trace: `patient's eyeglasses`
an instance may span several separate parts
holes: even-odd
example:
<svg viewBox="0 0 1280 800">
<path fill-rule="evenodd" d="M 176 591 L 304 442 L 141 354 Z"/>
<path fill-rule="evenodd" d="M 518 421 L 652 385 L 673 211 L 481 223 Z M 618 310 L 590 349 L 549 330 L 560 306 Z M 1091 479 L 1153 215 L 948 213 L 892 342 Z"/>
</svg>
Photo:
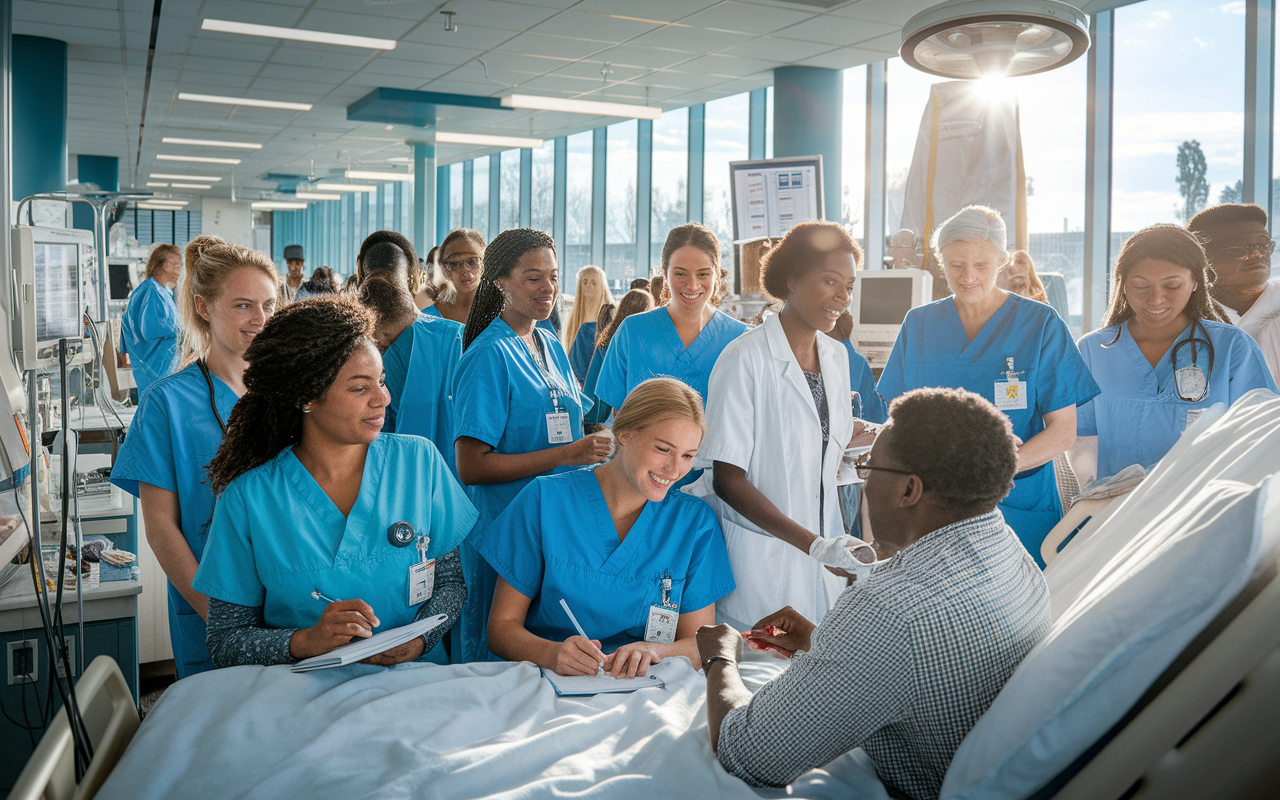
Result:
<svg viewBox="0 0 1280 800">
<path fill-rule="evenodd" d="M 865 480 L 869 477 L 871 471 L 877 470 L 882 471 L 908 475 L 915 475 L 919 473 L 915 471 L 865 464 L 856 467 L 857 474 L 860 479 Z"/>
<path fill-rule="evenodd" d="M 468 272 L 475 272 L 480 270 L 483 263 L 483 259 L 479 257 L 472 257 L 467 259 L 441 262 L 444 268 L 451 272 L 464 270 Z"/>
<path fill-rule="evenodd" d="M 1256 254 L 1262 256 L 1270 256 L 1276 248 L 1276 243 L 1274 239 L 1269 239 L 1264 242 L 1259 242 L 1222 248 L 1219 252 L 1233 259 L 1242 260 Z"/>
</svg>

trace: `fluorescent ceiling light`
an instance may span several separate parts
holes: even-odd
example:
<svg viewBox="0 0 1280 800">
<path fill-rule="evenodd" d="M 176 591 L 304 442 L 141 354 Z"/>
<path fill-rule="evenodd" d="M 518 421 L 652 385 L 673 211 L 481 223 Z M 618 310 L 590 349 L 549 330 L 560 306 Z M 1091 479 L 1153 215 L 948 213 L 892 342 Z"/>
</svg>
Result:
<svg viewBox="0 0 1280 800">
<path fill-rule="evenodd" d="M 436 144 L 461 144 L 521 148 L 541 148 L 544 140 L 531 138 L 447 132 L 439 131 L 435 134 Z"/>
<path fill-rule="evenodd" d="M 309 204 L 302 202 L 262 201 L 251 202 L 251 210 L 302 210 L 307 208 Z"/>
<path fill-rule="evenodd" d="M 348 179 L 405 182 L 410 180 L 411 176 L 407 173 L 355 170 L 347 169 L 344 176 Z"/>
<path fill-rule="evenodd" d="M 337 193 L 308 192 L 304 191 L 297 191 L 295 197 L 300 200 L 319 201 L 340 200 L 342 195 Z"/>
<path fill-rule="evenodd" d="M 315 188 L 325 191 L 332 192 L 375 192 L 377 187 L 368 185 L 332 183 L 316 183 Z"/>
<path fill-rule="evenodd" d="M 299 41 L 374 49 L 390 50 L 395 48 L 397 44 L 396 40 L 351 35 L 230 21 L 205 18 L 202 23 L 202 30 L 241 34 Z"/>
<path fill-rule="evenodd" d="M 165 188 L 170 185 L 166 182 L 147 182 L 146 185 L 147 187 L 156 188 Z"/>
<path fill-rule="evenodd" d="M 157 198 L 150 198 L 142 202 L 158 206 L 177 207 L 185 206 L 189 204 L 189 201 L 181 200 L 173 200 Z"/>
<path fill-rule="evenodd" d="M 208 189 L 212 188 L 210 184 L 180 183 L 175 182 L 171 184 L 171 188 L 200 189 Z"/>
<path fill-rule="evenodd" d="M 198 139 L 194 139 L 174 137 L 162 137 L 162 143 L 169 144 L 232 148 L 254 150 L 260 149 L 264 146 L 258 143 L 236 142 L 218 140 Z"/>
<path fill-rule="evenodd" d="M 241 163 L 241 159 L 199 156 L 185 156 L 160 154 L 155 156 L 155 160 L 162 161 L 225 164 L 233 165 Z"/>
<path fill-rule="evenodd" d="M 222 177 L 212 176 L 182 175 L 183 174 L 151 173 L 149 179 L 163 179 L 192 181 L 211 182 L 216 182 L 221 181 Z"/>
<path fill-rule="evenodd" d="M 384 160 L 394 163 L 411 163 L 412 159 L 408 157 L 402 157 L 391 157 Z"/>
<path fill-rule="evenodd" d="M 555 111 L 593 115 L 655 120 L 661 116 L 663 110 L 651 106 L 560 98 L 555 97 L 514 94 L 501 98 L 500 102 L 503 107 L 532 110 Z"/>
<path fill-rule="evenodd" d="M 166 204 L 162 204 L 151 201 L 138 202 L 136 208 L 144 210 L 168 210 L 172 211 L 183 210 L 182 206 Z"/>
<path fill-rule="evenodd" d="M 308 111 L 312 109 L 312 104 L 254 99 L 180 92 L 177 99 L 198 102 L 291 110 Z"/>
</svg>

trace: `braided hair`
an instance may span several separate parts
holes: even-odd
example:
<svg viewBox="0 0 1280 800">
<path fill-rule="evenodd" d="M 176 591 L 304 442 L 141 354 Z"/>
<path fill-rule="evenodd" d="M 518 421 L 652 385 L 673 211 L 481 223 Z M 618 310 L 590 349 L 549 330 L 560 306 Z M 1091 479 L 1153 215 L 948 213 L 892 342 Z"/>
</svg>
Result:
<svg viewBox="0 0 1280 800">
<path fill-rule="evenodd" d="M 272 460 L 284 449 L 300 441 L 304 406 L 320 398 L 331 387 L 341 369 L 361 345 L 372 344 L 375 316 L 354 297 L 344 293 L 313 298 L 289 304 L 270 318 L 244 354 L 248 365 L 243 378 L 247 391 L 235 406 L 227 422 L 227 431 L 214 458 L 207 468 L 213 494 L 220 495 L 235 478 Z"/>
<path fill-rule="evenodd" d="M 528 228 L 506 230 L 489 243 L 484 252 L 484 269 L 471 308 L 464 332 L 463 351 L 503 312 L 505 305 L 502 291 L 494 281 L 498 278 L 505 278 L 511 275 L 522 256 L 531 251 L 544 248 L 549 249 L 555 254 L 555 243 L 553 238 L 545 232 Z"/>
<path fill-rule="evenodd" d="M 357 256 L 357 269 L 356 274 L 362 279 L 368 270 L 373 268 L 370 257 L 370 250 L 377 245 L 384 244 L 393 246 L 403 253 L 408 263 L 407 284 L 411 286 L 415 285 L 418 279 L 418 275 L 421 270 L 415 248 L 405 236 L 395 231 L 387 230 L 380 230 L 372 233 L 363 240 Z"/>
</svg>

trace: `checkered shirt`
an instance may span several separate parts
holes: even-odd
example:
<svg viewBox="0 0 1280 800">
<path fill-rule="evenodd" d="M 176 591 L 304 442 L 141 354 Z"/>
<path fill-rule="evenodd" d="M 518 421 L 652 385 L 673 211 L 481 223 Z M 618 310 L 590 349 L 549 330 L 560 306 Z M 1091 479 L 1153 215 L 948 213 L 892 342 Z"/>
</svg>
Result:
<svg viewBox="0 0 1280 800">
<path fill-rule="evenodd" d="M 996 510 L 937 530 L 882 564 L 869 579 L 846 590 L 812 635 L 812 652 L 797 654 L 785 673 L 762 688 L 747 705 L 732 710 L 722 722 L 717 756 L 727 770 L 755 786 L 780 786 L 860 745 L 868 753 L 891 796 L 914 799 L 937 798 L 950 761 L 963 738 L 989 706 L 1027 652 L 1047 633 L 1051 622 L 1048 588 L 1039 568 Z"/>
</svg>

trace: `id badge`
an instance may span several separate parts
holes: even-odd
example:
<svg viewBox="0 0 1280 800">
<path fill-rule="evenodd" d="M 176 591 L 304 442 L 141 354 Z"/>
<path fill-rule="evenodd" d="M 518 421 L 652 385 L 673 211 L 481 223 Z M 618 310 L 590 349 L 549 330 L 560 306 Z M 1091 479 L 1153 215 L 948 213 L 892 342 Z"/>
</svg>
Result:
<svg viewBox="0 0 1280 800">
<path fill-rule="evenodd" d="M 414 606 L 422 603 L 430 599 L 433 593 L 434 586 L 435 558 L 413 564 L 409 569 L 409 595 L 408 602 L 409 606 Z"/>
<path fill-rule="evenodd" d="M 670 644 L 675 641 L 678 618 L 678 608 L 658 605 L 651 605 L 649 611 L 645 634 L 645 642 Z"/>
<path fill-rule="evenodd" d="M 569 412 L 546 413 L 546 419 L 548 434 L 548 443 L 553 444 L 566 444 L 572 441 L 572 435 L 570 417 Z"/>
<path fill-rule="evenodd" d="M 1027 391 L 1026 382 L 1022 380 L 995 381 L 994 388 L 994 404 L 998 410 L 1027 410 Z"/>
</svg>

